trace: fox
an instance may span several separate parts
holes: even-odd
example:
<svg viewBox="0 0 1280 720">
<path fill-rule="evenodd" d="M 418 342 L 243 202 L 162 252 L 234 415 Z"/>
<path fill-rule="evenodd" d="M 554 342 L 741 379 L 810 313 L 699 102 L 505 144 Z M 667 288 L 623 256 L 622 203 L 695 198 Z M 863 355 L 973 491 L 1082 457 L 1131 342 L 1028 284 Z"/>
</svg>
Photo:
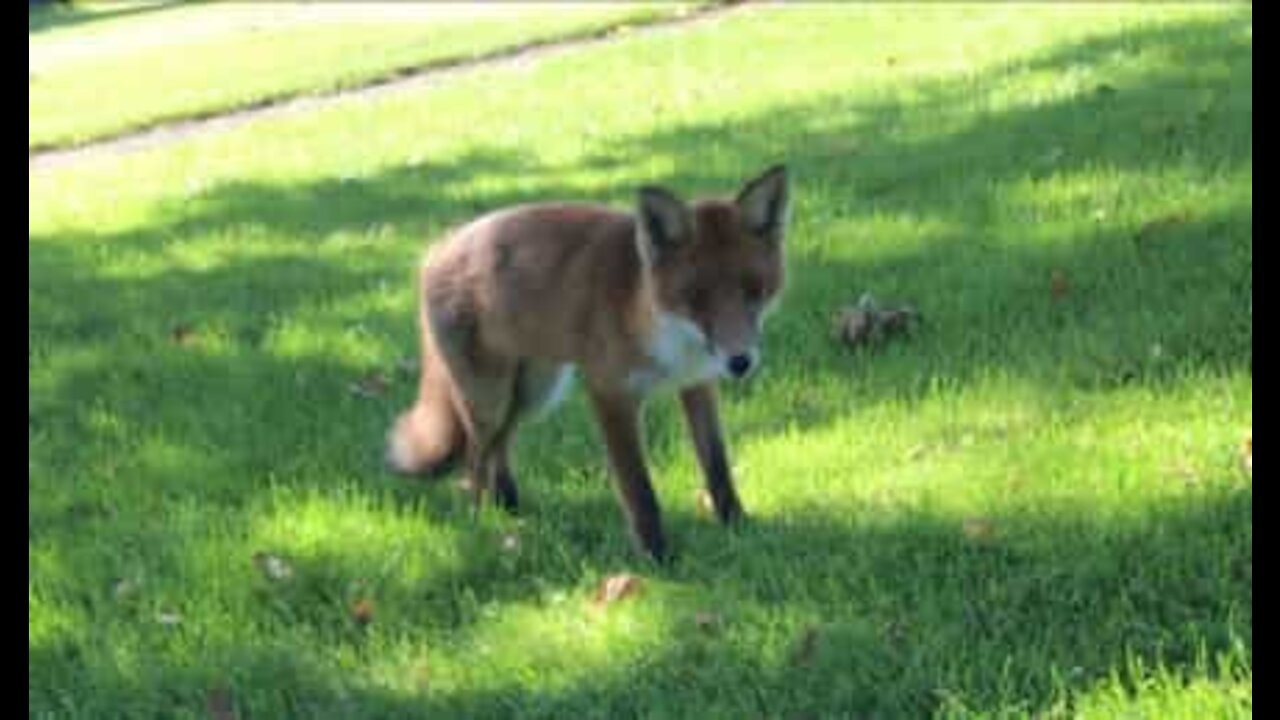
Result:
<svg viewBox="0 0 1280 720">
<path fill-rule="evenodd" d="M 477 510 L 487 490 L 497 506 L 515 515 L 520 499 L 510 460 L 513 438 L 522 421 L 547 417 L 580 375 L 607 452 L 614 489 L 636 549 L 661 563 L 671 559 L 644 451 L 641 416 L 646 400 L 659 393 L 677 393 L 716 518 L 727 526 L 745 520 L 718 414 L 717 382 L 742 381 L 759 369 L 764 320 L 776 303 L 785 282 L 784 246 L 791 202 L 787 166 L 779 162 L 743 184 L 736 195 L 685 199 L 656 183 L 638 186 L 630 211 L 589 202 L 535 201 L 493 210 L 466 223 L 426 249 L 418 274 L 419 381 L 416 401 L 396 418 L 386 438 L 385 463 L 398 474 L 435 478 L 463 464 Z"/>
</svg>

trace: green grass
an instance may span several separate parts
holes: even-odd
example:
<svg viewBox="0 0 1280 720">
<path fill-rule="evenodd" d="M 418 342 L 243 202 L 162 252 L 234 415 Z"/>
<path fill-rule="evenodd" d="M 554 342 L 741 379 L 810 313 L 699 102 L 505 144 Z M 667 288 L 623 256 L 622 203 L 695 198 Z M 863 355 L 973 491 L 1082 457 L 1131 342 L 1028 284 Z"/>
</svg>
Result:
<svg viewBox="0 0 1280 720">
<path fill-rule="evenodd" d="M 484 71 L 428 91 L 269 121 L 162 149 L 29 173 L 29 713 L 31 717 L 200 717 L 210 694 L 224 693 L 245 717 L 1144 717 L 1149 719 L 1252 716 L 1252 480 L 1237 451 L 1252 422 L 1252 15 L 1248 6 L 883 6 L 748 8 L 708 25 L 620 42 L 518 70 Z M 686 193 L 731 191 L 746 176 L 781 158 L 793 165 L 792 285 L 766 333 L 765 366 L 748 387 L 725 388 L 725 421 L 750 525 L 730 533 L 696 512 L 697 468 L 670 398 L 654 402 L 647 417 L 653 469 L 677 561 L 655 570 L 632 554 L 607 478 L 602 448 L 579 392 L 562 412 L 522 435 L 516 459 L 526 511 L 519 522 L 488 510 L 475 522 L 454 484 L 407 484 L 380 471 L 382 435 L 414 390 L 395 362 L 415 352 L 412 270 L 426 239 L 488 207 L 567 196 L 624 204 L 642 182 L 666 182 Z M 828 314 L 864 291 L 921 308 L 927 323 L 916 336 L 873 353 L 849 354 L 828 338 Z M 643 592 L 600 613 L 587 608 L 600 579 L 626 570 L 643 576 Z M 348 387 L 375 370 L 394 378 L 386 394 L 361 398 Z M 294 575 L 272 581 L 254 565 L 259 551 L 284 558 Z M 372 622 L 355 623 L 350 606 L 371 599 Z M 1050 292 L 1055 271 L 1070 282 L 1065 296 Z"/>
<path fill-rule="evenodd" d="M 29 150 L 46 149 L 106 137 L 172 120 L 199 117 L 310 92 L 330 91 L 397 75 L 408 69 L 451 62 L 527 43 L 581 35 L 687 11 L 692 5 L 684 3 L 509 5 L 504 8 L 419 3 L 387 3 L 354 7 L 328 3 L 287 5 L 282 3 L 208 4 L 137 3 L 89 5 L 84 9 L 32 8 L 29 13 Z"/>
</svg>

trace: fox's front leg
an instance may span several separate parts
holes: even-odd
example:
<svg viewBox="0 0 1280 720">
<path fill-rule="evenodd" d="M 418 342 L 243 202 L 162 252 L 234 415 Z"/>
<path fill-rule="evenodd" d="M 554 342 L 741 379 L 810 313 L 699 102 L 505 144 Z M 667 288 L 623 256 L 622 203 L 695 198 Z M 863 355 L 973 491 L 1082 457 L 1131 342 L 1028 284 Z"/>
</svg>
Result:
<svg viewBox="0 0 1280 720">
<path fill-rule="evenodd" d="M 668 558 L 666 546 L 661 526 L 660 510 L 656 501 L 643 452 L 639 418 L 639 402 L 629 395 L 592 390 L 591 398 L 606 444 L 611 461 L 617 494 L 625 510 L 633 538 L 643 551 L 660 562 Z"/>
<path fill-rule="evenodd" d="M 711 384 L 702 384 L 681 391 L 681 400 L 686 420 L 696 448 L 698 458 L 704 473 L 706 487 L 712 499 L 716 514 L 722 522 L 728 523 L 741 519 L 744 513 L 733 483 L 720 426 L 715 389 Z"/>
</svg>

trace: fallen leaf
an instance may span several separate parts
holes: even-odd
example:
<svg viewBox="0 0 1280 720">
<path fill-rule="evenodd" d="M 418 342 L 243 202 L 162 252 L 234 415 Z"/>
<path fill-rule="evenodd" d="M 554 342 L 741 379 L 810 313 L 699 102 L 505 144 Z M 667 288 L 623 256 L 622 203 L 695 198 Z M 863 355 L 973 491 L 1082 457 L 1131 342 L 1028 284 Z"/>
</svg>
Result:
<svg viewBox="0 0 1280 720">
<path fill-rule="evenodd" d="M 379 372 L 373 372 L 363 377 L 349 386 L 349 390 L 354 394 L 368 398 L 376 398 L 382 396 L 389 389 L 389 384 L 385 376 Z"/>
<path fill-rule="evenodd" d="M 719 629 L 721 622 L 720 616 L 715 613 L 706 611 L 702 611 L 695 614 L 694 622 L 698 629 L 707 633 L 714 633 Z"/>
<path fill-rule="evenodd" d="M 374 613 L 374 606 L 372 601 L 367 598 L 362 598 L 352 604 L 351 611 L 352 619 L 359 625 L 364 626 L 372 621 Z"/>
<path fill-rule="evenodd" d="M 922 316 L 914 309 L 908 307 L 880 311 L 877 321 L 883 334 L 890 335 L 908 331 L 912 322 L 919 321 Z"/>
<path fill-rule="evenodd" d="M 183 346 L 187 346 L 193 344 L 196 339 L 195 329 L 190 323 L 179 323 L 172 328 L 170 334 L 171 340 L 176 344 Z"/>
<path fill-rule="evenodd" d="M 856 346 L 866 341 L 870 336 L 873 325 L 872 315 L 869 311 L 858 308 L 845 308 L 837 314 L 833 323 L 832 334 L 835 339 L 842 341 L 851 346 Z"/>
<path fill-rule="evenodd" d="M 513 553 L 519 550 L 520 544 L 519 536 L 514 533 L 509 533 L 504 535 L 501 542 L 502 549 L 507 552 Z"/>
<path fill-rule="evenodd" d="M 791 663 L 794 665 L 806 665 L 811 662 L 816 652 L 820 638 L 819 629 L 815 626 L 810 626 L 805 629 L 797 643 L 791 654 Z"/>
<path fill-rule="evenodd" d="M 996 529 L 994 523 L 990 519 L 984 518 L 969 518 L 963 521 L 962 530 L 964 535 L 969 539 L 975 541 L 987 541 L 994 538 Z"/>
<path fill-rule="evenodd" d="M 874 298 L 868 293 L 864 293 L 856 305 L 843 307 L 833 318 L 832 329 L 833 338 L 855 348 L 863 344 L 876 344 L 895 335 L 908 332 L 913 324 L 921 322 L 920 313 L 911 307 L 881 309 Z"/>
<path fill-rule="evenodd" d="M 162 625 L 171 627 L 180 624 L 182 620 L 182 616 L 178 613 L 174 611 L 162 611 L 156 614 L 156 621 Z"/>
<path fill-rule="evenodd" d="M 214 720 L 236 720 L 237 717 L 229 690 L 224 687 L 220 686 L 209 691 L 206 696 L 206 709 L 210 717 Z"/>
<path fill-rule="evenodd" d="M 1056 300 L 1062 300 L 1070 291 L 1070 284 L 1064 271 L 1060 270 L 1053 270 L 1051 274 L 1050 283 L 1050 289 L 1052 297 Z"/>
<path fill-rule="evenodd" d="M 593 600 L 593 604 L 598 607 L 607 606 L 627 597 L 635 595 L 641 587 L 641 578 L 632 574 L 624 573 L 607 577 L 598 589 Z"/>
<path fill-rule="evenodd" d="M 277 581 L 285 580 L 292 576 L 293 571 L 290 565 L 280 557 L 264 552 L 258 552 L 253 555 L 253 561 L 258 567 L 269 579 Z"/>
</svg>

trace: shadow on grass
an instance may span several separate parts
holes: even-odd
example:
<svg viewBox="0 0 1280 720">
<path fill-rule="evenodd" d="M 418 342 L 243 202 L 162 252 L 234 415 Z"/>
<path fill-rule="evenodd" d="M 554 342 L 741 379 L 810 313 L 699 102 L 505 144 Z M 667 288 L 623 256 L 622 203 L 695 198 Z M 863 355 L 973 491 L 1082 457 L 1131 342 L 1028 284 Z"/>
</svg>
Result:
<svg viewBox="0 0 1280 720">
<path fill-rule="evenodd" d="M 794 164 L 799 184 L 798 216 L 822 214 L 809 231 L 895 214 L 935 220 L 939 230 L 910 251 L 865 258 L 805 242 L 792 255 L 794 287 L 768 335 L 769 366 L 757 385 L 729 393 L 733 441 L 822 428 L 860 406 L 921 395 L 939 381 L 960 386 L 995 371 L 1074 391 L 1161 384 L 1188 374 L 1252 373 L 1252 195 L 1194 208 L 1152 235 L 1138 222 L 1077 223 L 1063 235 L 1026 241 L 983 237 L 1011 184 L 1103 169 L 1140 174 L 1175 168 L 1209 178 L 1251 165 L 1251 45 L 1233 40 L 1241 21 L 1229 20 L 1099 39 L 1011 66 L 1008 73 L 1074 67 L 1120 52 L 1155 53 L 1164 60 L 1156 72 L 1064 100 L 998 112 L 946 135 L 894 141 L 896 127 L 920 106 L 870 105 L 844 98 L 777 109 L 734 125 L 685 126 L 614 146 L 578 167 L 538 167 L 518 155 L 484 152 L 368 178 L 279 187 L 248 180 L 217 186 L 165 212 L 149 227 L 114 236 L 86 233 L 29 239 L 30 369 L 65 356 L 65 368 L 30 388 L 30 541 L 73 556 L 88 540 L 78 505 L 40 485 L 102 462 L 102 413 L 109 411 L 117 433 L 188 437 L 212 458 L 201 479 L 174 492 L 224 508 L 241 507 L 268 482 L 323 484 L 309 466 L 365 477 L 370 495 L 389 491 L 375 464 L 387 422 L 413 392 L 410 379 L 373 402 L 351 396 L 346 386 L 370 367 L 320 354 L 288 357 L 269 348 L 274 322 L 325 303 L 372 341 L 412 352 L 412 311 L 341 310 L 341 303 L 392 282 L 409 290 L 415 238 L 501 204 L 581 193 L 563 178 L 658 156 L 685 158 L 710 145 L 719 159 L 658 179 L 683 189 L 722 190 L 782 154 Z M 769 716 L 838 707 L 853 713 L 918 716 L 951 708 L 1043 710 L 1067 692 L 1085 692 L 1118 667 L 1155 662 L 1189 673 L 1207 656 L 1237 652 L 1251 668 L 1251 492 L 1236 491 L 1102 521 L 1083 507 L 999 520 L 1015 540 L 976 545 L 928 514 L 878 527 L 858 518 L 796 517 L 729 535 L 676 513 L 670 517 L 690 550 L 671 580 L 715 589 L 732 639 L 735 614 L 760 618 L 778 606 L 821 619 L 812 658 L 796 664 L 756 653 L 749 633 L 731 644 L 673 631 L 666 648 L 637 669 L 608 669 L 568 689 L 527 696 L 513 682 L 475 693 L 409 695 L 351 684 L 333 664 L 274 651 L 229 647 L 211 651 L 212 666 L 237 669 L 231 685 L 261 672 L 275 678 L 280 698 L 251 697 L 251 715 L 337 713 L 345 717 L 536 714 L 687 714 L 690 706 Z M 510 602 L 528 595 L 534 577 L 567 586 L 580 582 L 585 568 L 557 550 L 564 545 L 604 569 L 629 558 L 594 433 L 581 411 L 557 419 L 532 477 L 580 471 L 599 482 L 589 501 L 576 485 L 524 484 L 534 512 L 554 513 L 561 537 L 539 537 L 515 577 L 490 573 L 493 558 L 441 581 Z M 85 665 L 75 644 L 30 646 L 31 707 L 58 707 L 58 687 L 86 687 L 139 708 L 197 703 L 213 678 L 205 665 L 159 669 L 143 681 L 99 658 Z M 881 363 L 845 354 L 812 328 L 861 288 L 911 296 L 929 318 L 928 331 Z M 214 267 L 124 278 L 101 271 L 94 259 L 98 244 L 161 257 L 175 240 L 202 235 L 233 244 L 238 233 L 255 228 L 328 250 L 329 256 L 292 251 L 266 257 L 228 251 Z M 221 328 L 235 351 L 206 353 L 172 342 L 178 323 Z M 386 244 L 344 256 L 335 237 L 381 225 L 395 226 Z M 397 486 L 396 497 L 466 522 L 456 500 Z M 686 452 L 678 425 L 655 421 L 651 445 L 658 457 Z M 965 99 L 965 86 L 926 85 L 926 106 L 940 112 Z M 794 588 L 795 573 L 778 573 L 799 558 L 824 575 Z M 1072 279 L 1071 295 L 1055 300 L 1047 287 L 1055 270 Z M 393 584 L 388 591 L 407 604 L 433 587 Z M 476 190 L 514 176 L 523 183 L 504 191 Z M 459 617 L 459 636 L 473 632 L 479 618 Z M 801 378 L 816 389 L 810 396 L 788 394 Z M 107 507 L 97 524 L 119 524 Z M 174 394 L 192 402 L 172 410 Z"/>
<path fill-rule="evenodd" d="M 1138 668 L 1156 663 L 1229 681 L 1251 666 L 1252 492 L 1206 492 L 1191 502 L 1147 507 L 1122 520 L 1101 520 L 1084 507 L 1046 509 L 1041 517 L 1000 517 L 1002 537 L 975 543 L 946 521 L 924 515 L 891 523 L 804 515 L 750 527 L 725 540 L 722 529 L 707 523 L 693 531 L 696 543 L 715 553 L 677 571 L 672 581 L 704 590 L 716 606 L 677 605 L 657 647 L 635 666 L 583 671 L 583 680 L 556 690 L 528 692 L 516 678 L 492 678 L 484 691 L 433 691 L 427 666 L 418 692 L 371 686 L 331 663 L 316 662 L 285 649 L 213 645 L 186 665 L 155 667 L 144 682 L 97 656 L 85 658 L 74 644 L 50 644 L 29 648 L 29 672 L 62 688 L 95 687 L 95 703 L 130 716 L 129 708 L 198 707 L 214 687 L 261 686 L 264 676 L 277 691 L 240 698 L 249 716 L 402 717 L 706 717 L 792 717 L 838 709 L 846 716 L 920 717 L 941 711 L 1037 714 L 1111 682 L 1134 692 Z M 764 648 L 754 628 L 770 620 L 790 624 L 794 642 L 786 648 Z M 351 631 L 341 644 L 363 662 L 373 662 L 378 650 Z M 806 566 L 822 568 L 822 577 L 796 585 L 794 573 L 778 572 L 802 559 Z M 467 648 L 478 624 L 461 627 L 454 641 Z M 699 628 L 694 618 L 709 610 L 717 617 L 714 629 Z M 599 514 L 603 509 L 589 502 L 570 511 Z M 493 580 L 477 575 L 478 592 Z"/>
<path fill-rule="evenodd" d="M 144 14 L 175 7 L 183 4 L 183 0 L 152 0 L 148 2 L 120 3 L 119 7 L 89 11 L 75 7 L 74 3 L 62 2 L 45 2 L 38 5 L 33 3 L 29 4 L 28 25 L 29 35 L 48 30 L 73 27 L 100 21 Z"/>
</svg>

